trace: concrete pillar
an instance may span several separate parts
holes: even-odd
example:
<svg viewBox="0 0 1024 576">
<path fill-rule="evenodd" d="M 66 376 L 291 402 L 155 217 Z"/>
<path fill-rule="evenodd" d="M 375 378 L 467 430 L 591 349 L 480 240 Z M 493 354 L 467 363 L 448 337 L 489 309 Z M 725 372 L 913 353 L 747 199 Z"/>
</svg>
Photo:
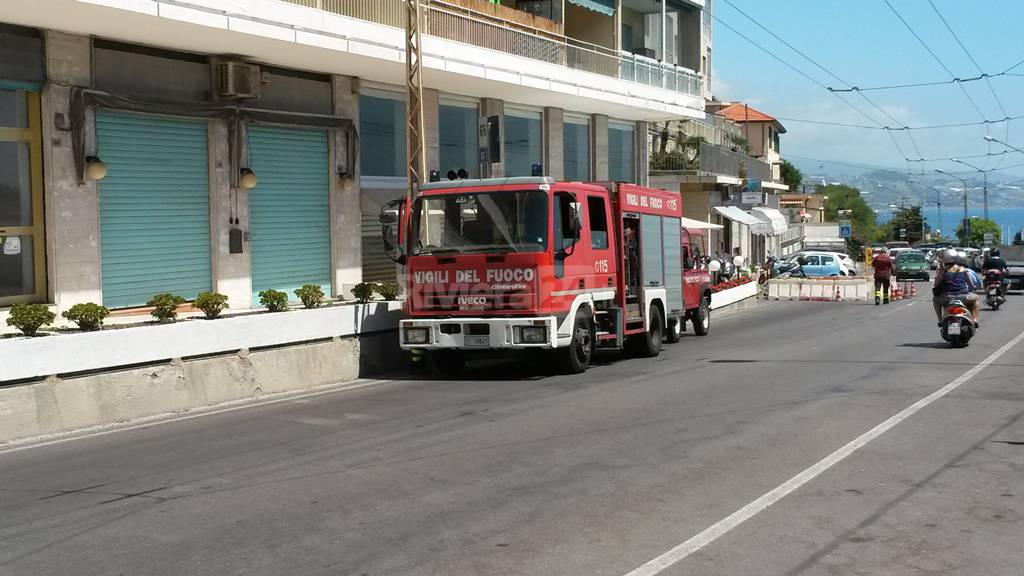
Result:
<svg viewBox="0 0 1024 576">
<path fill-rule="evenodd" d="M 591 148 L 593 172 L 593 176 L 596 181 L 601 181 L 608 180 L 609 176 L 608 157 L 609 152 L 608 141 L 608 118 L 606 115 L 594 114 L 592 119 Z"/>
<path fill-rule="evenodd" d="M 565 178 L 564 145 L 564 114 L 562 109 L 545 107 L 543 118 L 544 126 L 543 130 L 544 138 L 543 148 L 544 152 L 544 174 L 561 181 Z"/>
<path fill-rule="evenodd" d="M 333 160 L 330 182 L 330 197 L 333 275 L 332 284 L 335 294 L 348 298 L 352 287 L 362 281 L 362 249 L 359 154 L 358 142 L 350 142 L 344 131 L 335 130 L 331 148 Z M 333 114 L 351 119 L 357 127 L 359 123 L 359 79 L 335 74 L 332 79 Z M 355 153 L 349 154 L 349 146 L 356 146 Z"/>
<path fill-rule="evenodd" d="M 423 181 L 428 181 L 430 170 L 440 170 L 439 112 L 439 90 L 424 88 L 422 102 L 424 118 L 424 125 L 426 152 L 426 172 L 423 176 Z M 442 173 L 442 178 L 446 177 Z"/>
<path fill-rule="evenodd" d="M 211 225 L 213 280 L 213 290 L 228 296 L 229 305 L 233 308 L 248 308 L 252 306 L 251 277 L 251 244 L 247 241 L 250 228 L 249 211 L 249 191 L 241 187 L 231 190 L 231 175 L 232 165 L 229 148 L 229 130 L 226 121 L 209 121 L 208 143 L 209 150 Z M 231 254 L 229 245 L 231 229 L 240 229 L 245 239 L 242 254 Z M 236 217 L 238 224 L 233 223 Z"/>
<path fill-rule="evenodd" d="M 644 120 L 635 122 L 634 137 L 636 183 L 642 186 L 647 186 L 649 181 L 649 155 L 648 132 L 648 124 Z"/>
<path fill-rule="evenodd" d="M 498 116 L 499 120 L 499 141 L 503 140 L 504 136 L 504 103 L 501 99 L 483 98 L 480 104 L 480 108 L 481 124 L 485 123 L 490 116 Z M 481 174 L 481 177 L 491 177 L 495 178 L 504 177 L 504 165 L 503 161 L 495 162 L 493 157 L 488 169 L 487 165 Z M 482 134 L 481 139 L 480 146 L 485 148 L 488 144 L 486 134 Z M 498 160 L 503 160 L 506 151 L 502 142 L 501 158 Z"/>
<path fill-rule="evenodd" d="M 76 170 L 70 127 L 70 86 L 91 86 L 90 38 L 49 31 L 45 35 L 47 82 L 42 94 L 42 142 L 44 169 L 46 242 L 49 297 L 62 312 L 78 302 L 102 302 L 97 185 L 89 180 L 80 187 Z M 87 117 L 86 154 L 96 151 L 91 113 Z"/>
</svg>

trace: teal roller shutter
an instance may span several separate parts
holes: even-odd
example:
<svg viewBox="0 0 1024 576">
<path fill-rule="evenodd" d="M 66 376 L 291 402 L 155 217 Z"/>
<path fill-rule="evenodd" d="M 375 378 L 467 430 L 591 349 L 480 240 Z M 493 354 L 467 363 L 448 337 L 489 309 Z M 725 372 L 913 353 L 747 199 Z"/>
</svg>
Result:
<svg viewBox="0 0 1024 576">
<path fill-rule="evenodd" d="M 331 272 L 328 145 L 326 131 L 260 126 L 250 126 L 248 139 L 250 166 L 257 175 L 258 185 L 250 191 L 250 206 L 253 304 L 259 306 L 258 292 L 268 289 L 285 291 L 291 300 L 297 300 L 293 290 L 306 284 L 320 285 L 326 294 L 331 295 Z"/>
<path fill-rule="evenodd" d="M 98 155 L 108 167 L 108 175 L 98 183 L 103 304 L 112 308 L 142 306 L 156 293 L 169 292 L 192 299 L 200 292 L 211 289 L 211 274 L 207 124 L 202 121 L 180 120 L 154 116 L 98 111 L 96 117 Z"/>
</svg>

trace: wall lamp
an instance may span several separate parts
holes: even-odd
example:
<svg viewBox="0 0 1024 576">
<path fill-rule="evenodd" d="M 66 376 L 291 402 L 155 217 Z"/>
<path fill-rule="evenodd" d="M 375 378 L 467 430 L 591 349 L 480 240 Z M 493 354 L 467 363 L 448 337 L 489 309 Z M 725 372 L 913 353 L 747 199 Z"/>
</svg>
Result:
<svg viewBox="0 0 1024 576">
<path fill-rule="evenodd" d="M 88 178 L 95 181 L 102 180 L 108 173 L 107 167 L 103 161 L 97 156 L 87 156 L 86 159 L 85 173 Z"/>
<path fill-rule="evenodd" d="M 258 179 L 255 172 L 249 168 L 240 168 L 239 185 L 240 187 L 248 190 L 256 187 L 258 183 Z"/>
</svg>

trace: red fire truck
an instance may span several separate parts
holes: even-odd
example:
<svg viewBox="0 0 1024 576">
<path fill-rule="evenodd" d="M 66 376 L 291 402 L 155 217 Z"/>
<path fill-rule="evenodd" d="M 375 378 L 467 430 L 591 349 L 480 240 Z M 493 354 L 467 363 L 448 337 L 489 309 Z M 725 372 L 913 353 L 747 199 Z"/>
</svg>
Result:
<svg viewBox="0 0 1024 576">
<path fill-rule="evenodd" d="M 427 351 L 439 371 L 459 372 L 472 351 L 548 349 L 569 374 L 586 371 L 594 348 L 630 349 L 640 356 L 658 356 L 663 340 L 678 341 L 688 319 L 697 335 L 706 335 L 710 326 L 710 277 L 688 235 L 681 227 L 681 200 L 679 194 L 622 183 L 557 182 L 551 178 L 530 177 L 441 182 L 422 185 L 411 206 L 403 200 L 385 206 L 381 213 L 385 244 L 394 259 L 405 266 L 406 319 L 400 322 L 400 347 Z"/>
</svg>

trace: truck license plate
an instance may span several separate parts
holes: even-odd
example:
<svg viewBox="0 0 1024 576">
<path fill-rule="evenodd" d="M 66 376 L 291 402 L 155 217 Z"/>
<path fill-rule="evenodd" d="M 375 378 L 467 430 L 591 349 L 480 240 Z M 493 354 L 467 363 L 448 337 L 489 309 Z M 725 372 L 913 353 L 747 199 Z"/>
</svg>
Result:
<svg viewBox="0 0 1024 576">
<path fill-rule="evenodd" d="M 950 335 L 960 335 L 961 331 L 961 325 L 959 322 L 955 322 L 949 324 L 947 328 L 947 333 Z"/>
<path fill-rule="evenodd" d="M 465 346 L 484 347 L 489 346 L 489 336 L 483 335 L 484 336 L 474 335 L 467 335 L 464 340 Z"/>
</svg>

